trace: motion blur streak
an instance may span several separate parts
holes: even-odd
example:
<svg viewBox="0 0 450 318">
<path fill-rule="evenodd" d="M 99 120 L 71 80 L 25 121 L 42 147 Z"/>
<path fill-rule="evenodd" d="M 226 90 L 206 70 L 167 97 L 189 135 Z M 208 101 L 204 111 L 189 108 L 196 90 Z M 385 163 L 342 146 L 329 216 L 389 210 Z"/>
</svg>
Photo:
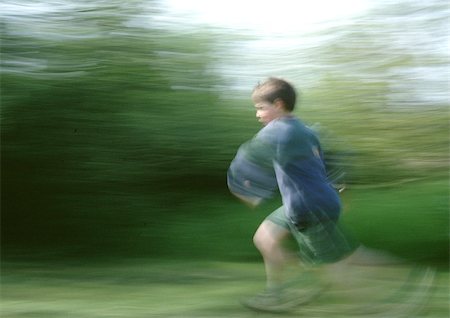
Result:
<svg viewBox="0 0 450 318">
<path fill-rule="evenodd" d="M 248 317 L 235 302 L 237 296 L 254 289 L 263 270 L 252 261 L 259 259 L 250 239 L 257 223 L 280 203 L 272 202 L 251 213 L 228 196 L 225 173 L 238 145 L 251 138 L 259 128 L 250 99 L 253 86 L 268 75 L 286 77 L 303 91 L 297 114 L 309 124 L 322 128 L 325 151 L 344 159 L 347 171 L 344 220 L 365 245 L 388 251 L 422 265 L 443 268 L 434 273 L 418 270 L 411 278 L 416 287 L 407 295 L 427 294 L 431 275 L 435 292 L 425 306 L 429 317 L 448 317 L 448 275 L 449 67 L 449 5 L 444 1 L 358 1 L 359 9 L 333 18 L 329 12 L 334 5 L 322 6 L 326 20 L 311 16 L 302 20 L 309 8 L 292 7 L 282 29 L 270 29 L 274 21 L 261 19 L 271 8 L 245 7 L 254 11 L 237 15 L 250 20 L 216 24 L 193 6 L 186 12 L 163 0 L 53 0 L 43 1 L 5 0 L 0 4 L 1 34 L 1 191 L 2 317 L 102 317 L 110 315 L 192 317 Z M 369 279 L 369 286 L 390 284 L 389 279 Z M 336 305 L 347 303 L 336 294 Z M 271 12 L 283 12 L 281 6 Z M 314 16 L 321 12 L 314 6 Z"/>
</svg>

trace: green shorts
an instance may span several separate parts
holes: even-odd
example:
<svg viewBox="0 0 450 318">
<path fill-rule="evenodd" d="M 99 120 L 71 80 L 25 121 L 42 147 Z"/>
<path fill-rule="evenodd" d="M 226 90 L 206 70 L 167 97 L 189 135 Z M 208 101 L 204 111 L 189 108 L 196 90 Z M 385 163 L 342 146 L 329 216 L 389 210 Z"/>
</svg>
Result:
<svg viewBox="0 0 450 318">
<path fill-rule="evenodd" d="M 358 245 L 356 242 L 343 227 L 342 225 L 335 221 L 330 219 L 322 219 L 300 230 L 286 217 L 284 207 L 282 206 L 270 214 L 266 219 L 289 230 L 292 235 L 295 239 L 300 249 L 300 257 L 305 263 L 312 264 L 333 263 L 343 258 L 354 250 Z"/>
</svg>

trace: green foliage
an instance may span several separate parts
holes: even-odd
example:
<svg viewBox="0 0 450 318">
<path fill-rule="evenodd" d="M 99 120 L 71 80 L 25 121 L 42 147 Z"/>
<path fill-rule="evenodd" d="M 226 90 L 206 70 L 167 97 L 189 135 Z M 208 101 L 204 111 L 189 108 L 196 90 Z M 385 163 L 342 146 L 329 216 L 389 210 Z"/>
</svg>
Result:
<svg viewBox="0 0 450 318">
<path fill-rule="evenodd" d="M 227 34 L 222 30 L 191 28 L 185 29 L 158 23 L 156 17 L 161 15 L 155 3 L 136 1 L 61 1 L 37 14 L 15 12 L 3 15 L 2 28 L 1 128 L 2 174 L 2 244 L 6 247 L 52 247 L 72 253 L 87 253 L 86 246 L 96 245 L 90 252 L 117 250 L 125 254 L 177 254 L 181 251 L 170 248 L 178 233 L 188 230 L 191 240 L 200 229 L 195 225 L 186 225 L 191 216 L 206 209 L 222 215 L 216 221 L 229 229 L 222 232 L 210 227 L 197 238 L 198 254 L 211 247 L 203 238 L 211 235 L 233 237 L 235 224 L 247 235 L 256 224 L 238 213 L 228 214 L 243 209 L 231 203 L 217 204 L 226 192 L 225 176 L 227 167 L 239 144 L 250 138 L 258 128 L 249 98 L 243 98 L 218 69 L 221 61 L 232 61 L 240 56 L 221 57 L 229 53 L 222 50 L 236 41 L 248 41 L 249 37 Z M 440 54 L 429 56 L 422 51 L 395 50 L 395 41 L 366 34 L 383 28 L 379 22 L 365 25 L 346 26 L 339 30 L 335 41 L 319 41 L 320 46 L 309 52 L 312 65 L 329 63 L 331 71 L 318 76 L 317 86 L 306 91 L 298 114 L 309 123 L 319 122 L 332 131 L 331 137 L 323 140 L 327 149 L 349 152 L 350 180 L 352 184 L 378 184 L 407 179 L 448 175 L 448 104 L 418 104 L 409 98 L 396 103 L 389 99 L 393 81 L 383 75 L 396 70 L 414 67 L 417 63 L 435 67 L 443 66 L 443 60 Z M 231 241 L 221 241 L 215 250 L 221 253 L 232 248 Z M 247 257 L 248 245 L 242 244 L 241 256 Z M 395 79 L 403 80 L 409 77 L 394 72 Z M 399 38 L 391 23 L 391 39 Z M 376 71 L 376 78 L 364 77 Z M 439 24 L 441 19 L 433 20 L 432 26 Z M 194 219 L 203 222 L 198 214 Z M 187 255 L 190 244 L 186 242 Z"/>
</svg>

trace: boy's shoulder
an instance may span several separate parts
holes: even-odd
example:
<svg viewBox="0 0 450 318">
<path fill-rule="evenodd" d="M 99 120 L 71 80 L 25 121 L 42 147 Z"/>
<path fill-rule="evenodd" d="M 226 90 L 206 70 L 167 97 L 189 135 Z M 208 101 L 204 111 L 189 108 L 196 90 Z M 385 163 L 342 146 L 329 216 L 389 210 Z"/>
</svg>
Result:
<svg viewBox="0 0 450 318">
<path fill-rule="evenodd" d="M 299 119 L 295 117 L 288 117 L 284 118 L 278 119 L 271 122 L 259 131 L 263 135 L 269 135 L 286 136 L 284 137 L 292 136 L 308 134 L 314 134 L 313 130 L 308 127 Z"/>
<path fill-rule="evenodd" d="M 304 142 L 309 139 L 313 137 L 314 132 L 301 122 L 298 118 L 294 117 L 289 117 L 272 121 L 267 125 L 260 130 L 256 136 L 256 139 L 265 143 L 274 144 L 290 144 L 292 145 Z"/>
<path fill-rule="evenodd" d="M 298 118 L 294 117 L 284 117 L 282 118 L 274 119 L 260 130 L 263 131 L 280 131 L 289 130 L 303 126 L 303 124 Z"/>
</svg>

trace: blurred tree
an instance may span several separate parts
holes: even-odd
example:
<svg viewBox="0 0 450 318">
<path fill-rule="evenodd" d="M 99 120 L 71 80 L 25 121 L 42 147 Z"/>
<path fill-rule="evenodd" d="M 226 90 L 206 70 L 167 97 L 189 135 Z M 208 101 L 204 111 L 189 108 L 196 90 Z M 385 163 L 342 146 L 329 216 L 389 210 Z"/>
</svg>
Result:
<svg viewBox="0 0 450 318">
<path fill-rule="evenodd" d="M 215 192 L 226 193 L 225 172 L 237 146 L 258 130 L 250 101 L 234 88 L 240 77 L 249 76 L 256 82 L 255 70 L 246 75 L 246 71 L 262 65 L 271 72 L 291 68 L 290 63 L 306 64 L 300 69 L 293 65 L 294 80 L 307 74 L 318 81 L 316 86 L 305 91 L 301 114 L 309 123 L 320 122 L 342 138 L 340 147 L 357 154 L 352 163 L 356 163 L 352 182 L 366 184 L 448 173 L 448 127 L 447 96 L 442 87 L 449 83 L 441 75 L 446 74 L 447 52 L 441 48 L 441 41 L 449 36 L 446 27 L 448 8 L 438 1 L 419 3 L 385 1 L 378 9 L 354 23 L 311 36 L 317 39 L 311 46 L 287 52 L 242 58 L 233 48 L 236 43 L 253 43 L 254 37 L 166 21 L 157 1 L 81 0 L 30 2 L 25 0 L 6 2 L 1 13 L 2 56 L 1 101 L 2 247 L 19 246 L 58 247 L 76 255 L 75 247 L 89 248 L 92 253 L 135 246 L 138 233 L 151 233 L 140 246 L 156 253 L 170 240 L 162 234 L 171 227 L 177 230 L 187 225 L 174 223 L 173 215 L 205 212 L 186 209 L 186 204 Z M 223 63 L 247 67 L 234 74 Z M 233 81 L 222 77 L 227 72 L 233 75 Z M 324 143 L 335 146 L 336 142 L 331 138 Z"/>
<path fill-rule="evenodd" d="M 194 30 L 189 34 L 173 32 L 151 21 L 154 8 L 150 2 L 92 1 L 66 1 L 52 5 L 17 3 L 3 19 L 2 47 L 2 221 L 8 225 L 2 232 L 4 244 L 63 244 L 96 239 L 100 244 L 110 239 L 108 226 L 120 227 L 126 231 L 130 224 L 143 223 L 165 213 L 161 207 L 168 199 L 176 206 L 176 188 L 210 186 L 223 181 L 224 171 L 234 149 L 224 153 L 221 148 L 229 129 L 223 116 L 215 86 L 221 83 L 209 70 L 213 59 L 209 54 L 215 39 L 205 31 Z M 137 25 L 133 20 L 138 18 L 151 20 Z M 150 215 L 142 219 L 142 212 Z"/>
<path fill-rule="evenodd" d="M 448 52 L 442 45 L 448 38 L 448 7 L 438 0 L 425 3 L 405 1 L 383 1 L 368 14 L 357 19 L 351 24 L 324 31 L 316 36 L 328 39 L 319 47 L 315 47 L 310 53 L 312 65 L 319 65 L 323 75 L 318 85 L 307 94 L 306 116 L 320 121 L 348 141 L 350 148 L 356 152 L 353 183 L 379 183 L 424 177 L 438 176 L 448 169 L 448 98 L 447 94 L 448 78 Z"/>
</svg>

